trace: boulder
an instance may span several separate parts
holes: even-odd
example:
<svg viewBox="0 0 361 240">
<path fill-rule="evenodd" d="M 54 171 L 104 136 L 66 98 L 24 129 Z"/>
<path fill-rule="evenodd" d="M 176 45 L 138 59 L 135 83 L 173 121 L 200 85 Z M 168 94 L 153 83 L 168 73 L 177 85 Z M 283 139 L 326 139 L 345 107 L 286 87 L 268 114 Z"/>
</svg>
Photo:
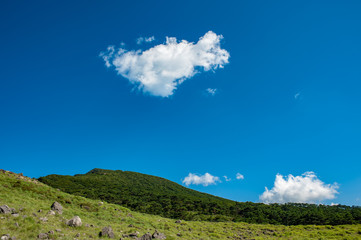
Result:
<svg viewBox="0 0 361 240">
<path fill-rule="evenodd" d="M 57 202 L 54 202 L 51 206 L 51 210 L 52 210 L 59 213 L 60 214 L 62 214 L 63 210 L 63 208 L 61 204 Z"/>
<path fill-rule="evenodd" d="M 51 210 L 48 212 L 48 215 L 56 215 L 55 211 Z"/>
<path fill-rule="evenodd" d="M 3 240 L 9 240 L 10 239 L 10 235 L 8 234 L 4 234 L 6 235 L 2 235 L 0 239 Z"/>
<path fill-rule="evenodd" d="M 180 224 L 181 222 L 181 220 L 177 220 L 176 222 L 175 220 L 175 223 Z"/>
<path fill-rule="evenodd" d="M 140 234 L 139 233 L 137 230 L 135 233 L 131 233 L 130 232 L 129 237 L 136 237 Z"/>
<path fill-rule="evenodd" d="M 165 234 L 161 233 L 156 230 L 153 234 L 152 237 L 155 239 L 166 239 L 166 238 Z"/>
<path fill-rule="evenodd" d="M 122 235 L 124 239 L 125 238 L 136 238 L 139 234 L 138 230 L 137 232 L 128 234 L 124 234 Z"/>
<path fill-rule="evenodd" d="M 114 233 L 111 227 L 110 226 L 108 227 L 104 227 L 100 233 L 99 232 L 99 237 L 105 237 L 114 238 Z"/>
<path fill-rule="evenodd" d="M 152 235 L 149 233 L 147 233 L 145 234 L 136 240 L 152 240 Z"/>
<path fill-rule="evenodd" d="M 79 216 L 76 216 L 66 222 L 67 225 L 73 227 L 78 227 L 82 225 L 82 222 Z"/>
<path fill-rule="evenodd" d="M 10 208 L 6 205 L 2 205 L 1 207 L 0 205 L 0 213 L 5 214 L 7 214 L 12 213 L 12 209 Z"/>
<path fill-rule="evenodd" d="M 39 239 L 48 239 L 48 237 L 49 237 L 47 233 L 41 233 L 36 237 Z"/>
</svg>

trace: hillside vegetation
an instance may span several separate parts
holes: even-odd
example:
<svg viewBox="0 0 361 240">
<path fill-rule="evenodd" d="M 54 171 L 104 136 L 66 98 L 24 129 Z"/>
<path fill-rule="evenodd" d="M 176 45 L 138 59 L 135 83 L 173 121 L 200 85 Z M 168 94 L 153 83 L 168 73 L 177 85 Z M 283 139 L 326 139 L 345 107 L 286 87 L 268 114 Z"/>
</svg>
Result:
<svg viewBox="0 0 361 240">
<path fill-rule="evenodd" d="M 304 239 L 361 239 L 361 225 L 323 226 L 297 226 L 267 225 L 227 222 L 178 221 L 157 216 L 134 212 L 118 205 L 89 199 L 83 197 L 71 195 L 50 187 L 35 180 L 8 171 L 0 170 L 0 207 L 7 205 L 12 208 L 12 213 L 4 214 L 0 213 L 0 237 L 7 234 L 13 239 L 51 239 L 98 239 L 100 233 L 104 227 L 112 227 L 114 234 L 114 239 L 132 239 L 145 240 L 144 235 L 148 232 L 152 234 L 157 232 L 165 235 L 167 240 L 182 239 L 214 240 L 223 239 Z M 76 227 L 71 227 L 64 223 L 76 215 L 82 219 L 82 226 Z M 50 207 L 55 200 L 63 206 L 63 214 L 51 214 Z M 129 238 L 133 234 L 139 237 Z"/>
<path fill-rule="evenodd" d="M 309 224 L 326 225 L 354 224 L 361 223 L 361 208 L 340 205 L 332 206 L 309 204 L 268 204 L 245 202 L 236 202 L 196 191 L 186 188 L 178 184 L 162 178 L 138 173 L 118 170 L 114 171 L 110 170 L 94 169 L 85 174 L 79 174 L 74 176 L 52 175 L 39 178 L 39 181 L 61 190 L 65 192 L 93 199 L 100 199 L 111 203 L 118 204 L 139 212 L 157 215 L 170 218 L 189 220 L 216 221 L 226 221 L 291 225 Z"/>
</svg>

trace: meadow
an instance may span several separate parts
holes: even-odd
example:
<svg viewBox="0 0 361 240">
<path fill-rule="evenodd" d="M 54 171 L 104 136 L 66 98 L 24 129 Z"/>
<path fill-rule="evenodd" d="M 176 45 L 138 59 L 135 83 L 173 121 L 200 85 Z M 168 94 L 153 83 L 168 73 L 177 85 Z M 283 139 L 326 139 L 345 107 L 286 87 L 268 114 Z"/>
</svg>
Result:
<svg viewBox="0 0 361 240">
<path fill-rule="evenodd" d="M 99 239 L 99 233 L 104 227 L 111 226 L 115 235 L 115 239 L 132 239 L 125 236 L 137 232 L 139 238 L 148 232 L 152 234 L 156 231 L 165 234 L 166 239 L 292 239 L 361 239 L 361 224 L 333 226 L 329 225 L 299 225 L 293 226 L 262 224 L 253 224 L 236 222 L 179 221 L 155 215 L 135 212 L 116 204 L 112 204 L 69 194 L 48 186 L 34 179 L 7 171 L 1 169 L 0 176 L 0 205 L 6 205 L 15 209 L 13 214 L 0 214 L 0 237 L 7 234 L 18 239 L 37 239 L 40 233 L 49 233 L 49 239 Z M 63 206 L 63 214 L 49 215 L 50 207 L 55 200 Z M 70 219 L 75 216 L 80 216 L 83 225 L 79 227 L 71 227 L 65 224 L 66 220 Z"/>
</svg>

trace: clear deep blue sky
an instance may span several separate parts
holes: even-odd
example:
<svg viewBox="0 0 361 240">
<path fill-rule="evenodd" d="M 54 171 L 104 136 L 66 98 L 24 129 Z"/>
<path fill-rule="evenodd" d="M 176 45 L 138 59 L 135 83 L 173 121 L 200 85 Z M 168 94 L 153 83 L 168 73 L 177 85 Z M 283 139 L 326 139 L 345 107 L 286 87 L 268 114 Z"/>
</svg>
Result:
<svg viewBox="0 0 361 240">
<path fill-rule="evenodd" d="M 299 175 L 307 171 L 314 171 L 320 179 L 327 184 L 336 182 L 340 185 L 338 197 L 331 202 L 361 205 L 361 1 L 108 1 L 0 1 L 0 168 L 23 173 L 28 176 L 37 177 L 49 174 L 69 174 L 84 173 L 94 168 L 129 170 L 163 177 L 179 183 L 190 173 L 203 174 L 207 172 L 220 177 L 226 175 L 233 179 L 238 171 L 245 176 L 245 180 L 225 182 L 206 187 L 191 185 L 195 189 L 239 201 L 257 201 L 265 186 L 271 188 L 277 173 Z M 150 96 L 134 90 L 128 80 L 107 69 L 99 55 L 108 45 L 125 43 L 130 50 L 140 48 L 135 41 L 138 37 L 154 36 L 157 40 L 141 47 L 147 48 L 164 42 L 166 36 L 195 42 L 209 30 L 224 36 L 221 46 L 230 53 L 229 63 L 222 69 L 198 74 L 187 80 L 168 98 Z M 218 93 L 209 97 L 203 92 L 207 88 L 218 88 Z"/>
</svg>

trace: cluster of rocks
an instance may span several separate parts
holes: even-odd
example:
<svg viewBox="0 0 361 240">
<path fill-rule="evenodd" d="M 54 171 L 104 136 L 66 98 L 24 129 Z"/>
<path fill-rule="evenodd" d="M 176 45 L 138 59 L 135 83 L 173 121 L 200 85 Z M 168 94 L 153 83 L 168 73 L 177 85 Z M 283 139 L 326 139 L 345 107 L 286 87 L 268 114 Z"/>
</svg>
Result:
<svg viewBox="0 0 361 240">
<path fill-rule="evenodd" d="M 132 238 L 138 240 L 166 239 L 166 236 L 162 233 L 161 233 L 156 230 L 153 234 L 147 233 L 139 237 L 138 238 L 139 232 L 136 232 L 128 234 L 123 234 L 121 239 L 126 238 Z M 61 204 L 57 202 L 55 202 L 51 205 L 51 209 L 48 213 L 48 215 L 54 215 L 63 213 L 63 208 Z M 103 228 L 99 233 L 99 237 L 116 238 L 112 228 L 109 226 Z M 82 226 L 82 221 L 79 216 L 75 216 L 65 222 L 67 226 L 74 227 L 78 227 Z M 0 214 L 11 214 L 14 216 L 19 216 L 15 209 L 10 207 L 6 205 L 2 205 L 0 208 Z M 51 239 L 55 232 L 51 230 L 46 233 L 42 233 L 38 234 L 37 239 Z M 16 240 L 16 238 L 12 237 L 8 234 L 6 234 L 1 236 L 0 240 Z M 42 217 L 38 219 L 44 222 L 48 222 L 48 217 Z M 94 225 L 85 224 L 86 227 L 94 227 Z M 56 232 L 61 232 L 61 229 L 55 229 Z M 135 227 L 131 223 L 128 227 Z M 133 217 L 129 212 L 128 217 Z M 79 237 L 80 235 L 79 233 L 74 237 Z M 42 213 L 42 210 L 37 211 Z M 20 225 L 16 224 L 17 228 Z M 38 216 L 35 214 L 34 212 L 34 216 Z M 178 224 L 181 221 L 177 221 Z"/>
</svg>

